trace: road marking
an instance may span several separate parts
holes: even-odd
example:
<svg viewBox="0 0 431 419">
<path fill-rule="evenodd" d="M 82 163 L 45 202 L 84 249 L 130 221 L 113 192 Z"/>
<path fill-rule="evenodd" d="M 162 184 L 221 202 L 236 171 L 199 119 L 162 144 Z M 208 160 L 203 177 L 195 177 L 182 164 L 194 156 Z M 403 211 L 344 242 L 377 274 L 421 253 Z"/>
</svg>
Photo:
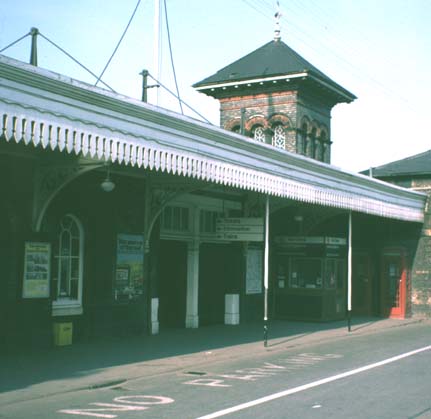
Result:
<svg viewBox="0 0 431 419">
<path fill-rule="evenodd" d="M 248 402 L 199 417 L 198 419 L 211 419 L 221 417 L 242 410 L 265 403 L 313 388 L 364 372 L 375 368 L 383 366 L 426 351 L 431 350 L 431 345 L 418 349 L 371 364 L 352 370 L 316 381 L 314 382 L 276 393 Z"/>
<path fill-rule="evenodd" d="M 173 403 L 175 400 L 168 397 L 160 396 L 138 395 L 134 395 L 130 396 L 122 396 L 114 398 L 113 401 L 120 404 L 91 402 L 90 405 L 99 406 L 98 408 L 82 409 L 66 409 L 60 410 L 57 412 L 72 415 L 91 416 L 109 419 L 115 418 L 119 415 L 111 413 L 113 412 L 142 411 L 149 409 L 148 405 L 157 405 Z"/>
<path fill-rule="evenodd" d="M 231 387 L 233 382 L 251 381 L 255 381 L 283 373 L 290 373 L 299 369 L 314 365 L 322 361 L 341 358 L 343 355 L 335 354 L 324 354 L 320 355 L 312 353 L 302 353 L 300 354 L 279 360 L 276 362 L 287 364 L 286 366 L 282 365 L 278 365 L 268 362 L 264 362 L 264 364 L 257 367 L 250 367 L 233 371 L 233 373 L 215 374 L 209 373 L 205 379 L 197 379 L 185 382 L 181 384 L 190 385 L 214 387 Z"/>
</svg>

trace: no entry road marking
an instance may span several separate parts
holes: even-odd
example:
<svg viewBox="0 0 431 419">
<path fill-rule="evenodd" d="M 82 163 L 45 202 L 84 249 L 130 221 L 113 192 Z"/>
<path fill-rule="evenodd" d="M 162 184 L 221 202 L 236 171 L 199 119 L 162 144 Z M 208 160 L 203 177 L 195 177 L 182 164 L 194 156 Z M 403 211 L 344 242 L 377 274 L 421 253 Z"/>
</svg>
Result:
<svg viewBox="0 0 431 419">
<path fill-rule="evenodd" d="M 197 418 L 198 419 L 211 419 L 220 417 L 243 410 L 281 398 L 332 382 L 348 377 L 376 368 L 383 366 L 426 351 L 431 350 L 431 345 L 418 349 L 371 364 L 339 374 L 297 387 L 272 394 L 258 399 L 225 409 Z"/>
</svg>

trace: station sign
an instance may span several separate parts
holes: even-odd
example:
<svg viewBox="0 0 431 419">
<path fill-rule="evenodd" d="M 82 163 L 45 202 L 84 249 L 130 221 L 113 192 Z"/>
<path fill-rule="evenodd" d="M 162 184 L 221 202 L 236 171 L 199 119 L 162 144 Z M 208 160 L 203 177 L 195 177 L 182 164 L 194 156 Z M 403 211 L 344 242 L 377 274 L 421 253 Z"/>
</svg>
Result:
<svg viewBox="0 0 431 419">
<path fill-rule="evenodd" d="M 218 218 L 216 221 L 216 237 L 218 240 L 235 241 L 239 241 L 262 242 L 264 239 L 264 225 L 263 218 Z"/>
</svg>

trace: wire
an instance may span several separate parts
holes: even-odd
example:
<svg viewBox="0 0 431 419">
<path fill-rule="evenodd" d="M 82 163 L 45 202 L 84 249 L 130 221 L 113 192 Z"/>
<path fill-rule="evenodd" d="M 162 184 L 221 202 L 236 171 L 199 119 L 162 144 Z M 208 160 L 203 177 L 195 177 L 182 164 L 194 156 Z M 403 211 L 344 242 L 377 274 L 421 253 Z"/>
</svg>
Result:
<svg viewBox="0 0 431 419">
<path fill-rule="evenodd" d="M 62 48 L 52 41 L 45 36 L 40 32 L 39 31 L 39 35 L 47 41 L 66 55 L 76 63 L 88 72 L 94 77 L 97 78 L 97 75 L 90 70 Z M 101 81 L 105 86 L 113 92 L 116 93 L 114 89 L 109 86 L 109 85 L 102 81 Z"/>
<path fill-rule="evenodd" d="M 111 56 L 105 66 L 99 77 L 97 79 L 95 86 L 98 84 L 113 58 L 117 51 L 122 41 L 125 36 L 132 21 L 141 2 L 141 0 L 138 0 L 138 1 L 126 27 L 124 31 Z"/>
<path fill-rule="evenodd" d="M 0 50 L 0 54 L 1 53 L 11 47 L 19 42 L 28 36 L 31 35 L 31 32 L 28 32 L 28 33 L 17 40 L 8 45 L 2 49 Z"/>
<path fill-rule="evenodd" d="M 179 105 L 181 110 L 181 113 L 184 114 L 182 103 L 180 96 L 178 84 L 176 74 L 173 56 L 172 46 L 171 43 L 170 30 L 169 26 L 167 9 L 166 0 L 164 0 L 165 17 L 166 25 L 168 40 L 172 69 L 174 78 L 177 95 L 179 101 Z"/>
<path fill-rule="evenodd" d="M 167 87 L 164 85 L 149 73 L 148 72 L 148 76 L 153 80 L 159 85 L 176 98 L 189 109 L 192 111 L 206 122 L 211 125 L 213 125 L 211 122 L 193 108 L 181 99 L 173 92 Z"/>
</svg>

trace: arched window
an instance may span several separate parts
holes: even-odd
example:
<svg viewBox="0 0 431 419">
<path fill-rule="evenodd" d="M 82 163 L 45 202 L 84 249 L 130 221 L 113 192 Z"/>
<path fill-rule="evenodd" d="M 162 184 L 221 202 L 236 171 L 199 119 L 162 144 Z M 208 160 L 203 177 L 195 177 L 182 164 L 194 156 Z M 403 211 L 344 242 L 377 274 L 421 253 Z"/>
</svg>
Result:
<svg viewBox="0 0 431 419">
<path fill-rule="evenodd" d="M 241 132 L 241 128 L 240 125 L 236 125 L 232 127 L 231 130 L 232 132 L 239 133 Z"/>
<path fill-rule="evenodd" d="M 57 231 L 57 237 L 54 246 L 54 257 L 53 292 L 54 296 L 53 311 L 54 315 L 65 315 L 82 314 L 82 295 L 83 273 L 83 253 L 84 237 L 82 225 L 76 217 L 70 214 L 66 214 L 60 221 Z"/>
<path fill-rule="evenodd" d="M 322 144 L 319 138 L 316 138 L 315 141 L 315 149 L 314 158 L 319 161 L 322 161 L 322 157 L 323 153 L 322 154 L 323 148 Z"/>
<path fill-rule="evenodd" d="M 316 129 L 317 128 L 313 127 L 309 136 L 308 137 L 307 146 L 307 150 L 306 155 L 309 157 L 314 158 L 315 152 L 316 131 Z"/>
<path fill-rule="evenodd" d="M 304 155 L 306 154 L 307 142 L 307 137 L 308 127 L 307 123 L 303 123 L 300 130 L 298 138 L 297 153 Z"/>
<path fill-rule="evenodd" d="M 328 144 L 327 143 L 327 136 L 326 132 L 322 130 L 320 137 L 321 149 L 319 156 L 319 160 L 326 162 L 327 148 Z"/>
<path fill-rule="evenodd" d="M 266 142 L 266 138 L 264 128 L 261 126 L 257 126 L 253 128 L 253 138 L 257 141 L 265 143 Z"/>
<path fill-rule="evenodd" d="M 284 129 L 282 125 L 276 125 L 274 129 L 274 134 L 272 140 L 273 147 L 274 146 L 278 148 L 285 149 L 286 143 L 286 134 Z"/>
</svg>

